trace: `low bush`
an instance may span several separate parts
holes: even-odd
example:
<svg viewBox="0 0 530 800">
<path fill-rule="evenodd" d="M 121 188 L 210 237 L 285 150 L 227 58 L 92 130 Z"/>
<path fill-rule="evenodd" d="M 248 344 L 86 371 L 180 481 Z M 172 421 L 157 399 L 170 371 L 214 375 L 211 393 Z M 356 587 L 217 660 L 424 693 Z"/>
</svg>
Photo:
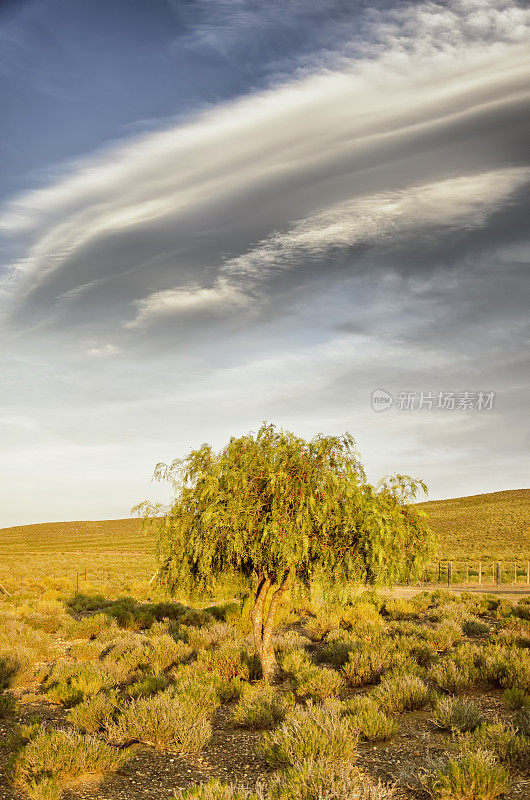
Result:
<svg viewBox="0 0 530 800">
<path fill-rule="evenodd" d="M 377 683 L 383 674 L 395 667 L 403 664 L 406 659 L 406 653 L 399 651 L 389 643 L 381 641 L 376 644 L 359 643 L 348 653 L 348 660 L 342 669 L 342 673 L 349 684 L 355 687 Z"/>
<path fill-rule="evenodd" d="M 16 709 L 16 702 L 12 696 L 6 692 L 0 692 L 0 719 L 11 716 L 15 713 Z"/>
<path fill-rule="evenodd" d="M 462 628 L 464 635 L 470 637 L 484 637 L 490 635 L 490 626 L 476 618 L 472 617 L 464 621 Z"/>
<path fill-rule="evenodd" d="M 262 753 L 269 764 L 274 767 L 284 767 L 293 766 L 306 759 L 312 758 L 327 763 L 336 763 L 352 761 L 356 758 L 356 749 L 358 738 L 357 731 L 349 718 L 343 716 L 340 702 L 334 701 L 316 705 L 310 701 L 307 706 L 294 708 L 276 730 L 264 735 L 262 743 Z"/>
<path fill-rule="evenodd" d="M 473 686 L 478 676 L 478 671 L 474 666 L 472 662 L 460 660 L 458 661 L 452 658 L 444 658 L 438 662 L 432 665 L 427 672 L 427 677 L 435 684 L 438 689 L 448 692 L 452 694 L 457 694 Z"/>
<path fill-rule="evenodd" d="M 206 783 L 183 790 L 174 795 L 175 800 L 258 800 L 257 794 L 245 790 L 236 788 L 235 786 L 222 783 L 216 780 L 211 780 Z"/>
<path fill-rule="evenodd" d="M 471 732 L 477 729 L 483 720 L 483 716 L 480 710 L 473 702 L 444 697 L 437 702 L 434 708 L 433 720 L 438 727 L 446 730 L 464 732 Z"/>
<path fill-rule="evenodd" d="M 516 687 L 506 689 L 503 693 L 502 698 L 505 703 L 510 709 L 515 710 L 527 708 L 530 709 L 530 695 L 523 689 Z"/>
<path fill-rule="evenodd" d="M 472 751 L 485 750 L 492 752 L 499 761 L 511 765 L 530 763 L 530 738 L 520 734 L 516 726 L 500 721 L 480 725 L 472 735 L 464 736 L 462 740 L 466 748 Z"/>
<path fill-rule="evenodd" d="M 245 648 L 240 645 L 231 643 L 225 643 L 217 648 L 199 653 L 198 662 L 206 672 L 217 674 L 224 682 L 230 682 L 236 679 L 247 680 L 251 677 L 251 668 L 252 670 L 252 677 L 256 677 L 257 666 L 249 652 Z"/>
<path fill-rule="evenodd" d="M 362 695 L 360 699 L 354 698 L 344 704 L 344 711 L 349 714 L 352 723 L 359 732 L 362 739 L 369 741 L 383 741 L 389 739 L 398 732 L 399 728 L 397 722 L 389 717 L 379 709 L 376 703 L 370 698 Z"/>
<path fill-rule="evenodd" d="M 461 640 L 463 633 L 460 625 L 453 621 L 445 621 L 436 626 L 434 629 L 429 629 L 425 631 L 424 636 L 425 640 L 439 653 L 447 651 L 457 642 Z"/>
<path fill-rule="evenodd" d="M 379 685 L 372 690 L 371 697 L 379 706 L 382 710 L 388 713 L 398 713 L 423 708 L 431 702 L 431 697 L 428 689 L 424 682 L 416 675 L 406 673 L 386 676 Z"/>
<path fill-rule="evenodd" d="M 505 688 L 518 688 L 530 693 L 530 652 L 513 647 L 506 647 L 495 645 L 485 649 L 481 667 L 482 676 L 492 684 Z"/>
<path fill-rule="evenodd" d="M 284 719 L 286 715 L 294 706 L 294 699 L 291 693 L 281 693 L 269 685 L 248 685 L 243 689 L 241 698 L 235 708 L 233 715 L 233 722 L 240 727 L 255 729 L 263 729 L 272 728 Z"/>
<path fill-rule="evenodd" d="M 418 617 L 418 610 L 412 601 L 401 598 L 392 599 L 386 600 L 382 609 L 382 613 L 390 619 L 395 620 L 413 619 Z"/>
<path fill-rule="evenodd" d="M 203 693 L 203 687 L 198 686 L 194 688 L 188 686 L 185 690 L 172 687 L 164 692 L 152 697 L 133 700 L 126 706 L 116 720 L 109 725 L 107 731 L 108 741 L 121 745 L 139 741 L 159 749 L 182 753 L 198 753 L 210 739 L 212 731 L 210 720 L 216 704 L 212 693 L 208 703 Z"/>
<path fill-rule="evenodd" d="M 322 641 L 327 634 L 334 629 L 339 628 L 340 622 L 340 615 L 336 612 L 332 612 L 328 610 L 322 610 L 314 617 L 309 619 L 305 625 L 305 629 L 310 638 L 315 641 Z"/>
<path fill-rule="evenodd" d="M 94 734 L 106 730 L 115 719 L 117 714 L 119 705 L 117 696 L 115 692 L 100 693 L 83 701 L 69 711 L 67 717 L 68 721 L 81 731 Z"/>
<path fill-rule="evenodd" d="M 54 664 L 50 672 L 43 682 L 43 691 L 51 702 L 60 703 L 68 707 L 74 706 L 84 699 L 95 695 L 103 689 L 110 688 L 116 683 L 115 676 L 103 664 L 91 662 L 80 663 L 59 662 Z"/>
<path fill-rule="evenodd" d="M 269 800 L 392 800 L 395 795 L 394 790 L 379 782 L 375 783 L 365 774 L 353 766 L 345 763 L 333 764 L 314 759 L 307 759 L 295 766 L 289 768 L 281 773 L 273 780 L 269 790 Z"/>
<path fill-rule="evenodd" d="M 89 780 L 98 780 L 107 773 L 119 769 L 128 759 L 128 753 L 111 746 L 94 737 L 80 734 L 70 730 L 62 730 L 39 726 L 31 739 L 19 752 L 14 759 L 12 774 L 14 784 L 28 793 L 31 798 L 47 798 L 60 796 L 61 787 L 73 787 Z"/>
<path fill-rule="evenodd" d="M 307 698 L 315 700 L 322 700 L 337 694 L 342 684 L 341 676 L 335 671 L 329 668 L 316 666 L 305 652 L 300 650 L 291 650 L 284 654 L 280 662 L 281 669 L 289 679 L 293 690 L 298 698 Z"/>
<path fill-rule="evenodd" d="M 479 750 L 454 759 L 450 759 L 445 766 L 429 777 L 427 784 L 432 796 L 438 800 L 495 800 L 507 791 L 509 775 L 505 767 L 498 763 L 492 753 L 484 750 Z"/>
</svg>

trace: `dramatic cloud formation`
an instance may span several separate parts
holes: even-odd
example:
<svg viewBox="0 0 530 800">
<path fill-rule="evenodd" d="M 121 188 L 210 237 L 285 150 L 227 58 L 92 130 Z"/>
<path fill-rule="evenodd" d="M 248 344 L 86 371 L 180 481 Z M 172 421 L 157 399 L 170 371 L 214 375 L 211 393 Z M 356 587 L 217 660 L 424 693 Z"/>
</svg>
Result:
<svg viewBox="0 0 530 800">
<path fill-rule="evenodd" d="M 6 376 L 0 421 L 9 466 L 14 458 L 20 472 L 5 471 L 14 500 L 5 520 L 128 513 L 153 463 L 208 438 L 220 444 L 229 434 L 258 425 L 264 417 L 311 436 L 319 430 L 352 430 L 375 478 L 396 468 L 422 474 L 438 496 L 519 486 L 530 445 L 525 437 L 522 339 L 526 321 L 524 268 L 528 261 L 529 114 L 530 74 L 527 57 L 530 10 L 511 0 L 456 0 L 407 4 L 319 2 L 259 3 L 254 0 L 204 0 L 191 4 L 167 3 L 180 26 L 166 49 L 204 66 L 212 52 L 227 65 L 234 88 L 214 103 L 205 91 L 202 105 L 167 108 L 159 129 L 92 145 L 93 152 L 55 168 L 46 182 L 6 198 L 0 212 L 6 257 L 0 276 L 0 321 Z M 491 412 L 392 411 L 377 415 L 370 407 L 371 392 L 378 387 L 393 392 L 496 391 L 497 401 Z M 33 481 L 44 463 L 49 477 L 33 510 L 23 507 L 23 482 Z M 56 497 L 66 473 L 73 487 L 68 505 Z M 103 459 L 125 487 L 115 491 L 107 471 L 98 472 Z M 249 71 L 249 85 L 236 85 L 233 67 Z M 80 488 L 86 478 L 90 498 Z"/>
</svg>

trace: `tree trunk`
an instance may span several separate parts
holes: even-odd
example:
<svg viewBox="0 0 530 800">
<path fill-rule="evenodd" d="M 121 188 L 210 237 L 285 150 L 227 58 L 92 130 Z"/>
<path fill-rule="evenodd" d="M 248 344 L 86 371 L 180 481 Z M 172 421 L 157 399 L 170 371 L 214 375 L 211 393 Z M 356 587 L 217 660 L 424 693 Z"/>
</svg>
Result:
<svg viewBox="0 0 530 800">
<path fill-rule="evenodd" d="M 264 619 L 264 610 L 267 597 L 273 585 L 269 577 L 262 577 L 256 593 L 256 600 L 251 616 L 255 648 L 261 664 L 264 682 L 270 683 L 274 681 L 278 673 L 278 666 L 272 642 L 272 637 L 277 611 L 282 598 L 288 586 L 291 570 L 289 570 L 279 585 L 275 589 L 271 599 L 266 619 Z"/>
</svg>

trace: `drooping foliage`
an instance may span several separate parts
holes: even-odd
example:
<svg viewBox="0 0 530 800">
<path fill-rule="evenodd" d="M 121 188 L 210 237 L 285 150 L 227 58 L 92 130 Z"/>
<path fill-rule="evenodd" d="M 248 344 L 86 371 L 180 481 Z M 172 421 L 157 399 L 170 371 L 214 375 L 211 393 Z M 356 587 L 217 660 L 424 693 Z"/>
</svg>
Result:
<svg viewBox="0 0 530 800">
<path fill-rule="evenodd" d="M 412 502 L 423 484 L 400 474 L 374 487 L 368 484 L 351 435 L 333 436 L 320 435 L 309 441 L 264 424 L 257 433 L 231 438 L 227 446 L 217 453 L 207 444 L 168 465 L 158 464 L 154 476 L 173 485 L 174 499 L 168 510 L 146 504 L 139 506 L 147 522 L 156 525 L 159 533 L 161 570 L 170 587 L 211 586 L 216 577 L 232 571 L 248 577 L 269 578 L 272 584 L 281 581 L 288 572 L 307 579 L 316 567 L 337 579 L 390 582 L 415 576 L 431 550 L 432 536 Z"/>
</svg>

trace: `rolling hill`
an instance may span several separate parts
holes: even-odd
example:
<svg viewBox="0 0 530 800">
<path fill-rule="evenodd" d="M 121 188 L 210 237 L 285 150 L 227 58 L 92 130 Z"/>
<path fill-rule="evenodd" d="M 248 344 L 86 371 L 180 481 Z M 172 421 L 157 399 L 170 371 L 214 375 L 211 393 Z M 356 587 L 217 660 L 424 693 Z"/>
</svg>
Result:
<svg viewBox="0 0 530 800">
<path fill-rule="evenodd" d="M 113 572 L 130 582 L 149 579 L 156 567 L 154 539 L 143 534 L 138 518 L 127 519 L 34 524 L 0 529 L 0 580 L 37 580 L 44 575 L 70 576 L 78 572 L 97 578 Z M 520 489 L 439 501 L 428 501 L 417 505 L 427 513 L 429 524 L 438 536 L 438 558 L 456 560 L 502 559 L 525 561 L 530 559 L 530 489 Z"/>
</svg>

